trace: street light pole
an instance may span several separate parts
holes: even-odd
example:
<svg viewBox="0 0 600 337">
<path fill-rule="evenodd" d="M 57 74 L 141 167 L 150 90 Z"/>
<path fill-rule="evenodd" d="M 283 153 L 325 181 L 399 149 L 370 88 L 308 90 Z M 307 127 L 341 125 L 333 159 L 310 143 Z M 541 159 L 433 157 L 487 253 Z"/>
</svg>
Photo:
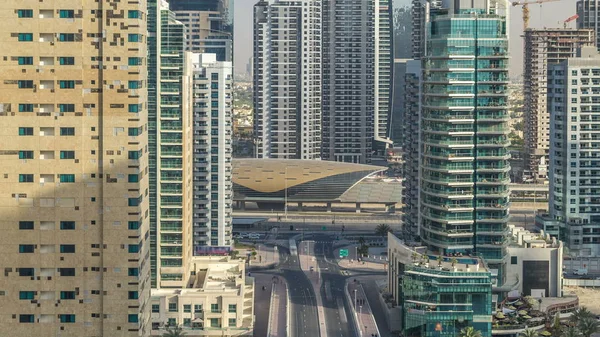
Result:
<svg viewBox="0 0 600 337">
<path fill-rule="evenodd" d="M 356 309 L 357 303 L 357 289 L 354 289 L 354 310 Z"/>
</svg>

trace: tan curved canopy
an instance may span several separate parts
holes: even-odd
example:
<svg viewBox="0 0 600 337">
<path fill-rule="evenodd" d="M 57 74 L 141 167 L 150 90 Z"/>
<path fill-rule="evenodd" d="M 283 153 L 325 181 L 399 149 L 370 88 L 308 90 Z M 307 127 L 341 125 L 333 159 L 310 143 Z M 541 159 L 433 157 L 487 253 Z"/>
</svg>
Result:
<svg viewBox="0 0 600 337">
<path fill-rule="evenodd" d="M 340 174 L 358 172 L 371 171 L 372 173 L 382 171 L 387 167 L 360 164 L 313 160 L 273 159 L 234 159 L 232 179 L 234 183 L 259 192 L 268 193 L 276 192 L 281 190 L 312 181 Z"/>
</svg>

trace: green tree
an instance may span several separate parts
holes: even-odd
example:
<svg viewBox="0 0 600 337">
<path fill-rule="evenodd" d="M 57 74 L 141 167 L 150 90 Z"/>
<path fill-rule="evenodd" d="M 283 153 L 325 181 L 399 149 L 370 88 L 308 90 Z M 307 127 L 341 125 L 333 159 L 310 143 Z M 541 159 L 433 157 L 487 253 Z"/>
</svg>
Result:
<svg viewBox="0 0 600 337">
<path fill-rule="evenodd" d="M 383 237 L 387 236 L 388 232 L 392 232 L 392 230 L 390 226 L 386 224 L 379 224 L 375 229 L 375 233 L 378 235 Z"/>
<path fill-rule="evenodd" d="M 443 258 L 441 255 L 438 255 L 436 259 L 438 263 L 438 266 L 442 267 L 440 266 L 442 266 Z"/>
<path fill-rule="evenodd" d="M 482 337 L 482 335 L 480 331 L 476 330 L 472 327 L 466 327 L 461 330 L 459 334 L 459 337 Z"/>
<path fill-rule="evenodd" d="M 535 330 L 531 329 L 526 329 L 519 335 L 522 337 L 537 337 L 538 335 L 538 334 Z"/>
<path fill-rule="evenodd" d="M 569 322 L 573 324 L 571 325 L 576 325 L 584 319 L 587 318 L 593 318 L 594 316 L 585 306 L 581 306 L 580 308 L 573 312 L 569 319 Z"/>
<path fill-rule="evenodd" d="M 166 332 L 161 336 L 163 337 L 181 337 L 185 336 L 185 333 L 181 327 L 177 325 L 172 327 L 171 326 L 167 326 L 166 328 Z"/>
<path fill-rule="evenodd" d="M 578 331 L 576 327 L 567 327 L 562 333 L 560 336 L 563 337 L 580 337 L 581 335 L 579 331 Z"/>
<path fill-rule="evenodd" d="M 600 332 L 600 323 L 594 318 L 596 317 L 586 317 L 579 321 L 578 326 L 581 336 L 588 337 L 589 337 L 593 334 L 598 333 Z"/>
<path fill-rule="evenodd" d="M 457 265 L 455 264 L 458 264 L 458 259 L 454 258 L 452 258 L 451 261 L 450 261 L 453 267 Z"/>
</svg>

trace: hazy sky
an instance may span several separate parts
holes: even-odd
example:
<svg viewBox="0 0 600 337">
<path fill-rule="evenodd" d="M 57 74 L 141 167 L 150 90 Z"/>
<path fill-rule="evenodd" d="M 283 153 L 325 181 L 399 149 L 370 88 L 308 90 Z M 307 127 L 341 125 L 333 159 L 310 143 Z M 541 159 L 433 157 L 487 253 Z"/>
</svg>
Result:
<svg viewBox="0 0 600 337">
<path fill-rule="evenodd" d="M 236 72 L 245 72 L 247 65 L 252 54 L 252 18 L 253 14 L 252 9 L 257 0 L 235 0 L 234 3 L 234 31 L 235 49 L 234 53 L 235 57 L 234 63 Z M 535 28 L 544 28 L 542 27 L 555 28 L 562 27 L 564 20 L 576 13 L 575 0 L 560 0 L 556 2 L 543 3 L 543 5 L 533 4 L 529 6 L 531 15 L 530 23 L 530 27 Z M 522 73 L 522 47 L 523 43 L 521 37 L 523 24 L 521 7 L 512 7 L 510 12 L 511 16 L 510 31 L 511 37 L 510 51 L 511 55 L 511 76 L 516 76 Z M 410 4 L 410 0 L 394 0 L 394 6 L 401 6 Z M 571 22 L 569 27 L 575 28 L 575 23 Z"/>
</svg>

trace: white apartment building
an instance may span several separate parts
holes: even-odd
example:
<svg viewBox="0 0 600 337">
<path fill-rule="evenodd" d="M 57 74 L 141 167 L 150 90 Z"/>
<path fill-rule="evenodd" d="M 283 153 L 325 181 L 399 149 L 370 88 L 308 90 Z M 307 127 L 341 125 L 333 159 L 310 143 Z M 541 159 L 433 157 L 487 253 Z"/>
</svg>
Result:
<svg viewBox="0 0 600 337">
<path fill-rule="evenodd" d="M 217 61 L 216 54 L 193 54 L 193 134 L 193 181 L 194 188 L 193 195 L 193 242 L 195 247 L 202 246 L 230 246 L 232 242 L 232 197 L 233 191 L 231 179 L 232 171 L 231 161 L 232 151 L 232 62 Z"/>
<path fill-rule="evenodd" d="M 259 1 L 254 7 L 254 63 L 253 67 L 254 95 L 253 99 L 254 113 L 254 124 L 258 158 L 295 159 L 321 159 L 321 153 L 321 0 L 305 0 L 295 1 L 277 0 L 273 2 Z"/>
<path fill-rule="evenodd" d="M 564 241 L 572 254 L 581 256 L 600 255 L 600 56 L 594 47 L 582 48 L 581 57 L 568 59 L 548 68 L 548 92 L 549 112 L 552 117 L 550 131 L 550 201 L 549 205 L 551 217 L 558 222 L 560 239 Z"/>
<path fill-rule="evenodd" d="M 151 304 L 152 336 L 162 336 L 168 326 L 180 325 L 187 337 L 204 336 L 252 336 L 254 316 L 254 278 L 247 276 L 245 269 L 245 262 L 241 260 L 233 260 L 228 257 L 208 256 L 204 257 L 194 257 L 191 262 L 191 276 L 188 282 L 184 287 L 176 289 L 152 289 Z"/>
</svg>

